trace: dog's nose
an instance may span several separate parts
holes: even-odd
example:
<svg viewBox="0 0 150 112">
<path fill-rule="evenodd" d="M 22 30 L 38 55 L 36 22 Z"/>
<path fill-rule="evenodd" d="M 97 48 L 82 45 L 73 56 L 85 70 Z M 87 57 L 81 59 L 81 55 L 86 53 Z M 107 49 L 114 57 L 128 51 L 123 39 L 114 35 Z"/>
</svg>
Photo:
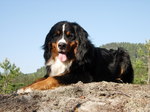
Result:
<svg viewBox="0 0 150 112">
<path fill-rule="evenodd" d="M 62 50 L 66 48 L 67 44 L 63 42 L 60 42 L 58 45 L 59 49 Z"/>
</svg>

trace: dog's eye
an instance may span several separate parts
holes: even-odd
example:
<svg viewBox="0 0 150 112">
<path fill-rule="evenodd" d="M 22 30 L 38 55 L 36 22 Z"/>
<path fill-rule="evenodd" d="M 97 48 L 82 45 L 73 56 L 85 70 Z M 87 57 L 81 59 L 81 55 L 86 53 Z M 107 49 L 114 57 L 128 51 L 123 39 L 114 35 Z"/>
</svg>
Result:
<svg viewBox="0 0 150 112">
<path fill-rule="evenodd" d="M 59 35 L 60 35 L 60 31 L 56 31 L 56 34 Z"/>
<path fill-rule="evenodd" d="M 60 36 L 60 31 L 56 31 L 54 34 L 54 37 L 59 36 Z"/>
<path fill-rule="evenodd" d="M 66 35 L 67 37 L 72 40 L 74 38 L 74 34 L 68 31 L 67 30 Z"/>
</svg>

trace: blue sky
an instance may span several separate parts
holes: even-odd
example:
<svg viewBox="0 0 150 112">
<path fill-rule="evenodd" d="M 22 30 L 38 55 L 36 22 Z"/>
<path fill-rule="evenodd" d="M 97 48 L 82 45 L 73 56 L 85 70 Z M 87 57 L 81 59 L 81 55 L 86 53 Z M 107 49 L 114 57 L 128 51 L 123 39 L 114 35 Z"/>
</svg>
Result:
<svg viewBox="0 0 150 112">
<path fill-rule="evenodd" d="M 71 0 L 11 0 L 1 0 L 0 3 L 0 62 L 4 61 L 5 58 L 8 58 L 11 62 L 16 64 L 16 66 L 20 67 L 23 73 L 31 73 L 35 71 L 42 66 L 44 66 L 43 51 L 41 47 L 43 45 L 46 35 L 54 24 L 59 21 L 65 20 L 79 23 L 90 35 L 90 40 L 97 46 L 112 42 L 122 42 L 141 43 L 145 43 L 145 40 L 150 39 L 150 0 Z"/>
</svg>

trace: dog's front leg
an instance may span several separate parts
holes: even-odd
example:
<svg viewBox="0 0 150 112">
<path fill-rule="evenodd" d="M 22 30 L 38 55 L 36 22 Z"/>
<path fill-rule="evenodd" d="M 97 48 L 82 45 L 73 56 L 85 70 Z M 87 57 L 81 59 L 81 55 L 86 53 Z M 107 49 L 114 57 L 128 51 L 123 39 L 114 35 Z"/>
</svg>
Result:
<svg viewBox="0 0 150 112">
<path fill-rule="evenodd" d="M 24 87 L 18 90 L 17 92 L 18 94 L 27 93 L 31 92 L 35 90 L 43 90 L 52 89 L 61 85 L 57 79 L 53 77 L 48 77 L 47 79 L 36 82 L 26 87 Z"/>
</svg>

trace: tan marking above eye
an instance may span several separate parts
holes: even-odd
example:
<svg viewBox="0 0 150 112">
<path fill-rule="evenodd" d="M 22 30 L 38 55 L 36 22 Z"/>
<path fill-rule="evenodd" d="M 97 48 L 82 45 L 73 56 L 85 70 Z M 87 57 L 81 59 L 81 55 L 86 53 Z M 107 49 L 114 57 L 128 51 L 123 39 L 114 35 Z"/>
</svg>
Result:
<svg viewBox="0 0 150 112">
<path fill-rule="evenodd" d="M 60 32 L 61 31 L 56 31 L 56 35 L 57 33 L 59 36 Z"/>
<path fill-rule="evenodd" d="M 66 33 L 67 37 L 68 36 L 71 34 L 68 30 Z"/>
</svg>

